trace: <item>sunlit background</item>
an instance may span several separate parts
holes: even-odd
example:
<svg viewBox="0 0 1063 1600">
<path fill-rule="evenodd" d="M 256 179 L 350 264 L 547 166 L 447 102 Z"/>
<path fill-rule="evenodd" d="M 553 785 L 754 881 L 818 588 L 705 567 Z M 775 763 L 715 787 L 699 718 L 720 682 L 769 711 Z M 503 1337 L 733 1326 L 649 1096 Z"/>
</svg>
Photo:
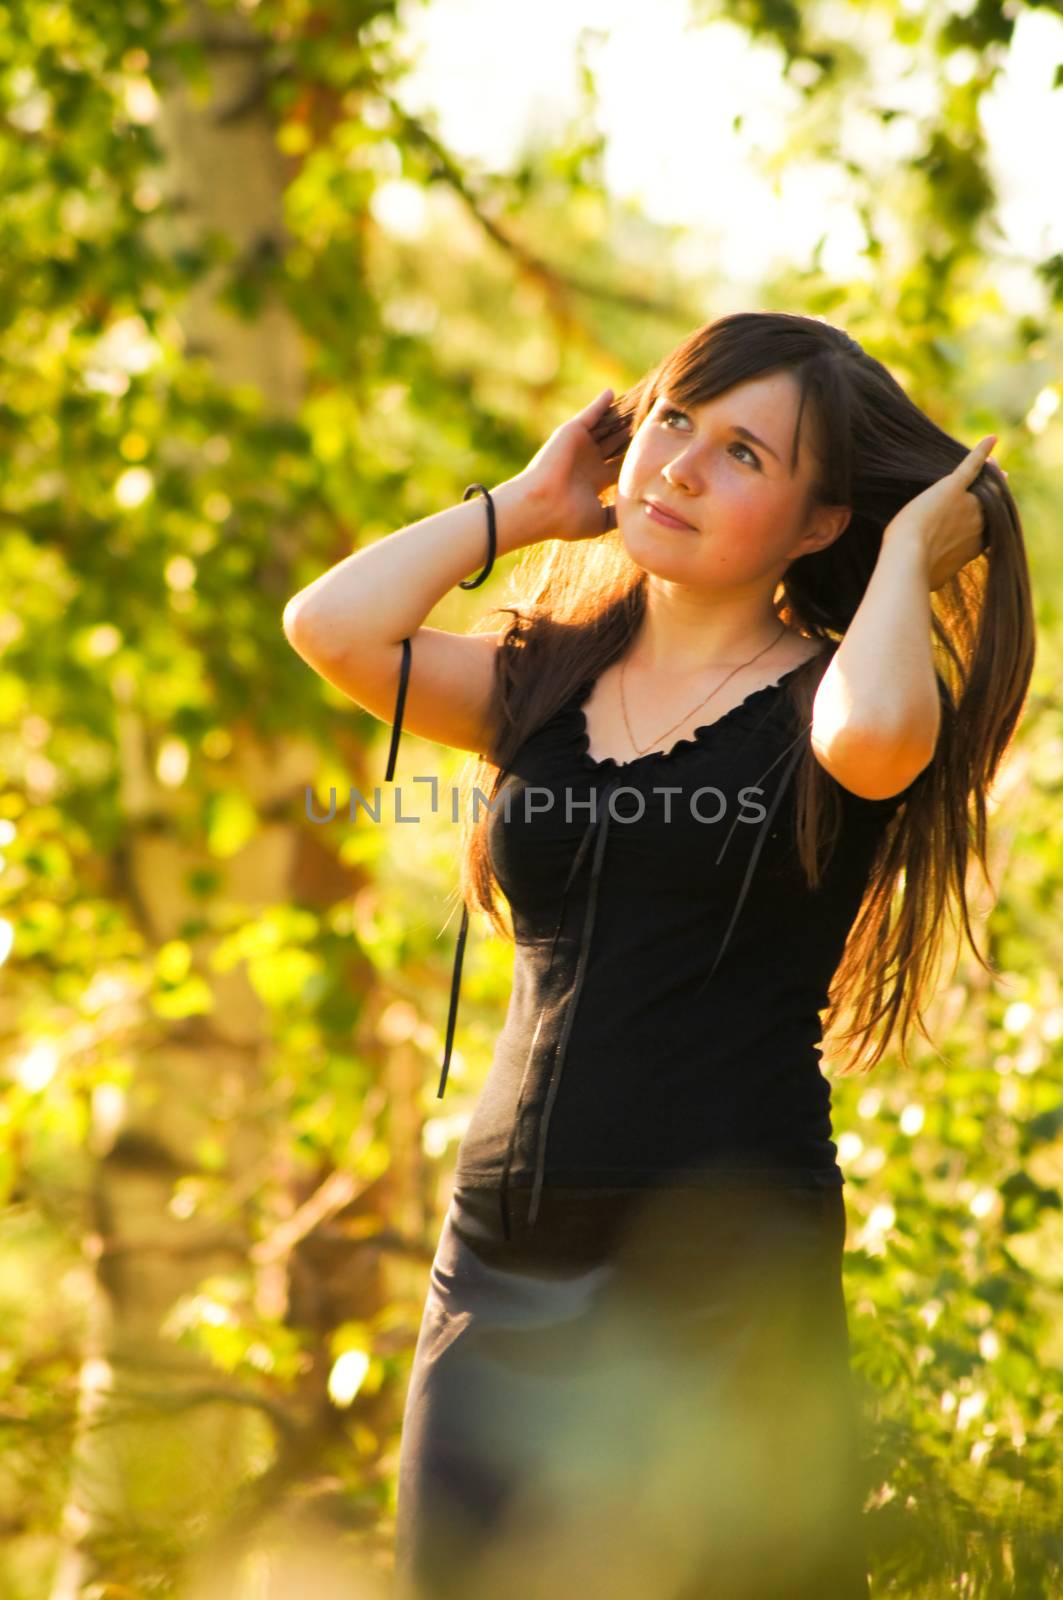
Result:
<svg viewBox="0 0 1063 1600">
<path fill-rule="evenodd" d="M 682 226 L 674 257 L 689 271 L 711 267 L 737 292 L 785 263 L 806 265 L 822 240 L 818 259 L 824 271 L 843 281 L 868 279 L 867 234 L 853 208 L 855 187 L 843 163 L 853 161 L 877 191 L 898 179 L 898 165 L 918 152 L 925 118 L 941 110 L 944 87 L 967 84 L 979 63 L 975 50 L 957 49 L 942 65 L 929 46 L 902 45 L 893 37 L 892 8 L 831 4 L 815 8 L 815 20 L 866 62 L 869 81 L 856 104 L 806 111 L 798 84 L 815 82 L 815 69 L 798 65 L 787 83 L 775 44 L 751 42 L 746 29 L 726 19 L 695 25 L 689 0 L 599 0 L 599 4 L 537 0 L 534 6 L 499 5 L 498 0 L 435 0 L 428 4 L 403 5 L 403 55 L 412 67 L 397 95 L 411 112 L 430 113 L 448 145 L 466 159 L 499 170 L 515 163 L 527 138 L 546 137 L 581 111 L 580 61 L 592 64 L 597 85 L 596 122 L 606 141 L 604 175 L 610 192 L 661 223 Z M 1063 61 L 1063 19 L 1047 11 L 1019 9 L 1006 63 L 980 103 L 989 170 L 999 193 L 995 272 L 1012 311 L 1034 308 L 1040 297 L 1030 263 L 1063 248 L 1063 212 L 1053 175 L 1063 140 L 1063 92 L 1052 93 L 1057 66 Z M 426 200 L 417 185 L 396 183 L 378 189 L 374 212 L 385 225 L 415 236 Z M 783 170 L 778 155 L 806 115 L 821 126 L 823 158 Z M 910 0 L 898 9 L 916 19 L 951 8 Z M 892 107 L 899 115 L 885 126 L 871 110 Z"/>
<path fill-rule="evenodd" d="M 932 1044 L 832 1087 L 835 1136 L 848 1187 L 846 1273 L 854 1362 L 866 1411 L 874 1600 L 1036 1600 L 1062 1592 L 1063 925 L 1060 499 L 1063 492 L 1063 206 L 1063 21 L 1060 4 L 664 0 L 403 0 L 150 0 L 93 10 L 72 0 L 27 0 L 0 21 L 0 1319 L 0 1592 L 6 1600 L 347 1600 L 387 1590 L 402 1406 L 457 1147 L 483 1084 L 510 992 L 512 947 L 472 920 L 446 1100 L 436 1098 L 457 924 L 455 831 L 444 815 L 419 828 L 322 818 L 330 795 L 381 786 L 391 729 L 306 668 L 282 634 L 285 601 L 346 554 L 520 470 L 554 427 L 598 392 L 631 384 L 696 324 L 743 307 L 804 311 L 848 328 L 956 438 L 998 434 L 1035 572 L 1040 658 L 1027 712 L 990 804 L 994 892 L 971 886 L 995 975 L 965 958 L 936 992 Z M 511 559 L 480 589 L 443 596 L 430 623 L 465 632 L 503 599 Z M 461 754 L 404 735 L 399 772 L 457 780 Z"/>
</svg>

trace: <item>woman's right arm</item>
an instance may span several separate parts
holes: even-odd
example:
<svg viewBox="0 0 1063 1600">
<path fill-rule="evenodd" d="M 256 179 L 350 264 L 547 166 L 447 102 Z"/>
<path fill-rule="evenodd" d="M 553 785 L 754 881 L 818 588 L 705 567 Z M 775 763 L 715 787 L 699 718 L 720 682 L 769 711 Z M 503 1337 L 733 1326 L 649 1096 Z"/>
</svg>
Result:
<svg viewBox="0 0 1063 1600">
<path fill-rule="evenodd" d="M 357 550 L 294 596 L 285 607 L 282 626 L 291 645 L 316 672 L 383 721 L 394 722 L 405 638 L 410 640 L 410 669 L 401 727 L 434 741 L 485 754 L 492 748 L 495 730 L 489 726 L 496 654 L 502 632 L 461 635 L 423 626 L 424 618 L 460 579 L 483 569 L 487 554 L 487 508 L 480 494 Z M 629 424 L 611 408 L 612 389 L 607 389 L 554 431 L 526 468 L 491 491 L 496 513 L 496 555 L 550 538 L 594 538 L 616 526 L 615 510 L 601 505 L 600 494 L 618 479 L 619 459 L 629 439 Z"/>
<path fill-rule="evenodd" d="M 487 509 L 482 494 L 390 534 L 347 557 L 290 599 L 283 612 L 283 628 L 294 649 L 317 673 L 385 723 L 394 720 L 404 637 L 411 640 L 410 672 L 402 720 L 403 730 L 445 744 L 485 754 L 491 747 L 494 732 L 488 721 L 494 682 L 495 656 L 503 632 L 460 635 L 422 625 L 424 618 L 461 579 L 482 570 L 487 554 Z M 496 553 L 498 557 L 555 533 L 543 489 L 519 474 L 491 491 L 496 513 Z"/>
</svg>

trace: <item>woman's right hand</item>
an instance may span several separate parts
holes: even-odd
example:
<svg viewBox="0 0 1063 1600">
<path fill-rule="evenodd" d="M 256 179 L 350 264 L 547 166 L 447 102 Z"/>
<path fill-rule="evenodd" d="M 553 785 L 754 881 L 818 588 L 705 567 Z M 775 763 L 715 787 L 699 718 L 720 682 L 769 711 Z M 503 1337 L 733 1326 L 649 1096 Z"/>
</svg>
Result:
<svg viewBox="0 0 1063 1600">
<path fill-rule="evenodd" d="M 544 523 L 551 531 L 543 536 L 573 541 L 599 536 L 617 527 L 615 507 L 602 504 L 599 496 L 618 480 L 622 456 L 630 441 L 630 426 L 612 408 L 613 390 L 606 389 L 574 416 L 557 427 L 518 477 L 543 507 Z"/>
</svg>

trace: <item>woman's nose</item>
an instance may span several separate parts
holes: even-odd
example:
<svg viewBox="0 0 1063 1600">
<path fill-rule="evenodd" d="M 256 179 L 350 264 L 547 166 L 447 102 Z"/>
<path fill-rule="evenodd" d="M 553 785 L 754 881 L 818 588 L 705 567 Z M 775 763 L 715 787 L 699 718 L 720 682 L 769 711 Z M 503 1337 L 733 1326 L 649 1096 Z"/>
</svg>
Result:
<svg viewBox="0 0 1063 1600">
<path fill-rule="evenodd" d="M 695 463 L 685 451 L 664 466 L 663 475 L 668 483 L 676 485 L 689 492 L 696 492 L 701 485 L 700 473 Z"/>
</svg>

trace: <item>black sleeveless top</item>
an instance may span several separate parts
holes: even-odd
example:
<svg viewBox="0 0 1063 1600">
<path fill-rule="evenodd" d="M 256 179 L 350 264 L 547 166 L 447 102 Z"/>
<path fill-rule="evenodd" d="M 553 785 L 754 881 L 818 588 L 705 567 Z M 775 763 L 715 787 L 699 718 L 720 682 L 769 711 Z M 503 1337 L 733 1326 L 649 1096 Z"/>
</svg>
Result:
<svg viewBox="0 0 1063 1600">
<path fill-rule="evenodd" d="M 844 1182 L 831 1134 L 830 1085 L 820 1070 L 821 1010 L 861 902 L 879 837 L 907 791 L 880 801 L 868 801 L 839 786 L 843 824 L 816 891 L 809 890 L 795 852 L 793 775 L 810 731 L 795 726 L 783 687 L 797 666 L 673 747 L 625 762 L 591 757 L 583 707 L 594 686 L 593 677 L 523 743 L 501 778 L 487 826 L 492 867 L 510 906 L 516 943 L 511 998 L 489 1073 L 456 1156 L 455 1182 L 498 1187 L 508 1239 L 507 1187 L 532 1185 L 528 1222 L 534 1224 L 543 1182 L 578 1186 L 654 1184 L 664 1182 L 839 1186 Z M 459 933 L 440 1093 L 445 1092 L 468 923 L 466 908 Z M 387 779 L 393 774 L 411 653 L 406 640 Z"/>
</svg>

